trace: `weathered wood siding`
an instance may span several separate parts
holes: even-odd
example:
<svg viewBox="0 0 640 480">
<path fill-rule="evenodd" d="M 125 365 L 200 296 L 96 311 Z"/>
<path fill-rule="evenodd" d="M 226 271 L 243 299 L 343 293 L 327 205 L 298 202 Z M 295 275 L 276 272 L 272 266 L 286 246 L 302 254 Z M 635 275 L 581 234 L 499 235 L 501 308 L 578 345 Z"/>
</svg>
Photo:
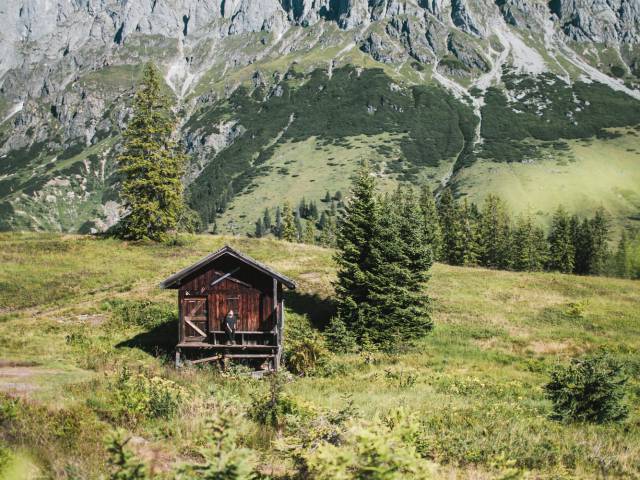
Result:
<svg viewBox="0 0 640 480">
<path fill-rule="evenodd" d="M 180 286 L 179 291 L 181 339 L 200 336 L 197 332 L 183 321 L 188 312 L 193 311 L 194 299 L 201 298 L 206 300 L 208 322 L 206 331 L 222 331 L 222 322 L 229 309 L 233 308 L 238 318 L 237 331 L 270 331 L 275 327 L 276 321 L 273 305 L 273 282 L 271 278 L 258 271 L 240 263 L 236 263 L 227 260 L 210 266 L 207 270 L 197 273 Z M 232 275 L 211 287 L 211 283 L 225 274 L 234 271 Z M 205 331 L 198 322 L 198 327 Z"/>
</svg>

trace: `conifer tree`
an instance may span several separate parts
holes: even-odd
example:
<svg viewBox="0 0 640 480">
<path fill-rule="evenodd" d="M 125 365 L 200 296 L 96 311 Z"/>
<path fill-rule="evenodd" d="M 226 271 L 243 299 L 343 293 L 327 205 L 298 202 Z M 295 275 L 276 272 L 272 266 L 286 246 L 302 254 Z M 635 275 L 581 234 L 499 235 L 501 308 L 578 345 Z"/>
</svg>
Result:
<svg viewBox="0 0 640 480">
<path fill-rule="evenodd" d="M 587 274 L 598 275 L 604 273 L 608 258 L 610 253 L 608 248 L 608 244 L 610 236 L 609 227 L 609 220 L 604 209 L 601 207 L 596 210 L 594 217 L 589 223 L 590 227 L 590 239 L 589 237 L 590 254 Z"/>
<path fill-rule="evenodd" d="M 317 205 L 315 201 L 310 201 L 309 206 L 309 217 L 315 221 L 317 221 L 319 217 L 319 213 Z"/>
<path fill-rule="evenodd" d="M 327 191 L 323 200 L 323 202 L 327 203 L 331 202 L 332 198 L 330 193 L 331 192 Z"/>
<path fill-rule="evenodd" d="M 462 240 L 462 264 L 468 266 L 473 266 L 477 265 L 481 254 L 480 235 L 479 231 L 480 215 L 475 204 L 469 204 L 466 198 L 461 206 L 458 210 L 460 216 L 460 220 Z"/>
<path fill-rule="evenodd" d="M 305 224 L 304 231 L 302 239 L 303 243 L 312 245 L 315 244 L 315 229 L 313 221 L 306 221 Z"/>
<path fill-rule="evenodd" d="M 256 222 L 255 225 L 255 231 L 254 233 L 256 238 L 260 238 L 264 236 L 265 232 L 263 221 L 260 217 Z"/>
<path fill-rule="evenodd" d="M 282 229 L 283 225 L 282 218 L 282 214 L 280 206 L 276 207 L 275 219 L 274 232 L 273 232 L 276 236 L 277 238 L 281 239 L 282 237 Z"/>
<path fill-rule="evenodd" d="M 328 217 L 325 211 L 323 211 L 318 222 L 318 227 L 320 230 L 324 230 L 326 228 L 327 222 Z"/>
<path fill-rule="evenodd" d="M 441 227 L 442 237 L 442 246 L 441 257 L 444 262 L 453 265 L 462 265 L 464 262 L 464 254 L 463 237 L 460 210 L 450 190 L 447 189 L 442 193 L 438 207 L 439 222 Z"/>
<path fill-rule="evenodd" d="M 325 215 L 325 221 L 321 231 L 320 240 L 320 244 L 327 247 L 334 247 L 336 244 L 336 223 L 334 218 L 327 215 Z M 321 220 L 322 223 L 322 217 Z"/>
<path fill-rule="evenodd" d="M 549 269 L 556 270 L 565 273 L 569 273 L 573 272 L 575 257 L 575 253 L 570 219 L 564 208 L 561 205 L 554 214 L 548 240 L 549 242 Z"/>
<path fill-rule="evenodd" d="M 266 233 L 270 232 L 272 227 L 272 221 L 269 209 L 267 208 L 266 207 L 263 216 L 263 225 Z"/>
<path fill-rule="evenodd" d="M 371 267 L 371 243 L 374 236 L 378 234 L 379 208 L 376 198 L 374 177 L 371 175 L 368 164 L 364 163 L 358 172 L 351 191 L 349 201 L 343 213 L 336 237 L 337 250 L 335 256 L 337 267 L 337 280 L 335 284 L 337 311 L 345 325 L 360 338 L 365 332 L 368 319 L 367 308 L 370 296 L 370 287 L 368 273 Z"/>
<path fill-rule="evenodd" d="M 623 229 L 618 245 L 614 260 L 615 275 L 624 278 L 631 278 L 632 267 L 628 237 L 625 229 Z"/>
<path fill-rule="evenodd" d="M 422 225 L 424 230 L 425 242 L 431 246 L 433 258 L 434 261 L 440 259 L 440 255 L 442 242 L 442 236 L 436 203 L 431 189 L 426 184 L 421 188 L 420 199 L 420 205 L 422 217 Z"/>
<path fill-rule="evenodd" d="M 290 205 L 288 201 L 284 203 L 281 214 L 281 231 L 280 238 L 286 241 L 293 242 L 297 241 L 297 231 L 295 223 L 294 215 Z"/>
<path fill-rule="evenodd" d="M 156 240 L 164 240 L 169 231 L 175 230 L 184 207 L 182 176 L 185 168 L 186 158 L 172 137 L 177 122 L 171 112 L 167 97 L 162 94 L 160 84 L 161 75 L 153 64 L 148 64 L 144 71 L 142 85 L 135 97 L 132 117 L 124 133 L 124 141 L 122 153 L 118 155 L 119 174 L 123 178 L 120 195 L 127 213 L 121 222 L 119 232 L 122 237 L 135 240 L 146 238 Z"/>
<path fill-rule="evenodd" d="M 333 198 L 338 202 L 341 202 L 342 200 L 342 194 L 340 190 L 336 191 Z"/>
<path fill-rule="evenodd" d="M 510 235 L 511 221 L 505 204 L 500 198 L 490 193 L 486 198 L 482 209 L 480 229 L 481 245 L 481 265 L 491 268 L 500 268 L 505 269 L 509 267 L 510 259 Z"/>
<path fill-rule="evenodd" d="M 301 242 L 303 237 L 304 231 L 302 220 L 299 211 L 295 211 L 295 220 L 294 220 L 296 235 L 296 241 Z"/>
<path fill-rule="evenodd" d="M 370 264 L 365 273 L 369 284 L 369 295 L 360 308 L 368 319 L 365 325 L 365 331 L 360 333 L 361 338 L 365 335 L 372 342 L 386 349 L 393 349 L 402 343 L 410 343 L 425 334 L 432 326 L 428 309 L 428 299 L 424 293 L 424 285 L 428 279 L 428 270 L 431 265 L 431 249 L 424 239 L 424 231 L 421 224 L 421 213 L 417 200 L 410 190 L 402 190 L 390 197 L 385 197 L 380 203 L 381 214 L 371 241 Z"/>
<path fill-rule="evenodd" d="M 571 217 L 569 222 L 574 253 L 574 259 L 573 272 L 577 274 L 586 275 L 589 270 L 589 263 L 591 255 L 591 227 L 589 222 L 586 218 L 581 221 L 578 216 L 574 214 Z"/>
<path fill-rule="evenodd" d="M 531 215 L 527 214 L 518 217 L 513 233 L 511 253 L 512 261 L 512 266 L 515 270 L 524 271 L 539 271 L 543 269 L 547 259 L 547 246 L 544 231 L 540 227 L 535 225 Z"/>
</svg>

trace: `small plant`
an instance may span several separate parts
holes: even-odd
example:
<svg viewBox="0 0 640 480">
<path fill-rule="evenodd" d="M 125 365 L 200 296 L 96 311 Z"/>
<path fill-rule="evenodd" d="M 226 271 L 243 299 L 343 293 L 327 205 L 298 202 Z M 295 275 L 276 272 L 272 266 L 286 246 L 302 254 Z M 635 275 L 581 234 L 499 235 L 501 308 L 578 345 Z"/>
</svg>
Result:
<svg viewBox="0 0 640 480">
<path fill-rule="evenodd" d="M 604 354 L 599 354 L 583 358 L 573 359 L 568 366 L 559 365 L 551 373 L 551 381 L 545 385 L 546 394 L 553 404 L 553 418 L 568 421 L 583 421 L 597 423 L 615 422 L 623 420 L 628 415 L 628 407 L 624 404 L 625 388 L 627 379 L 623 372 L 622 364 Z"/>
<path fill-rule="evenodd" d="M 565 311 L 565 315 L 570 318 L 579 320 L 584 318 L 586 313 L 587 305 L 588 307 L 588 302 L 584 301 L 575 302 L 569 303 Z"/>
<path fill-rule="evenodd" d="M 261 424 L 269 426 L 279 431 L 283 429 L 285 425 L 287 416 L 294 416 L 303 413 L 298 404 L 284 391 L 285 377 L 281 374 L 275 373 L 268 376 L 269 387 L 266 395 L 256 397 L 253 401 L 250 412 L 251 418 Z"/>
<path fill-rule="evenodd" d="M 388 384 L 393 387 L 400 389 L 406 389 L 410 388 L 414 386 L 418 378 L 416 374 L 410 372 L 406 372 L 402 370 L 397 372 L 387 369 L 385 372 L 385 378 Z"/>
<path fill-rule="evenodd" d="M 348 329 L 346 325 L 339 315 L 332 318 L 324 334 L 330 347 L 334 352 L 341 353 L 348 353 L 354 351 L 356 348 L 356 338 L 352 331 Z"/>
<path fill-rule="evenodd" d="M 239 448 L 237 440 L 237 434 L 238 430 L 231 413 L 222 411 L 219 416 L 208 420 L 207 425 L 209 429 L 206 440 L 208 445 L 199 452 L 204 457 L 204 462 L 184 464 L 179 470 L 177 478 L 181 480 L 248 480 L 256 478 L 252 452 L 246 448 Z"/>
<path fill-rule="evenodd" d="M 144 464 L 138 461 L 128 448 L 126 447 L 131 438 L 124 439 L 122 434 L 116 432 L 108 441 L 107 451 L 109 455 L 108 463 L 110 467 L 111 471 L 109 478 L 111 480 L 146 480 L 148 477 Z"/>
<path fill-rule="evenodd" d="M 134 424 L 144 418 L 170 418 L 175 414 L 185 393 L 184 389 L 172 381 L 156 376 L 150 377 L 141 373 L 131 374 L 128 368 L 124 367 L 111 384 L 114 395 L 114 413 L 117 418 Z"/>
</svg>

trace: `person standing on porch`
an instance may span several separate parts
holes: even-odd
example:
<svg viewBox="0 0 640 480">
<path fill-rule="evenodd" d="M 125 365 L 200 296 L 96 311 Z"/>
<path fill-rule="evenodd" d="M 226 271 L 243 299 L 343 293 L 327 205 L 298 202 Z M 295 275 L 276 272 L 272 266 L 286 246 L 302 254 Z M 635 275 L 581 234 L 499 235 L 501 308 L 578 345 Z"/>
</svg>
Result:
<svg viewBox="0 0 640 480">
<path fill-rule="evenodd" d="M 235 344 L 236 319 L 233 309 L 230 309 L 223 321 L 223 328 L 227 335 L 227 343 L 230 343 L 231 345 Z"/>
</svg>

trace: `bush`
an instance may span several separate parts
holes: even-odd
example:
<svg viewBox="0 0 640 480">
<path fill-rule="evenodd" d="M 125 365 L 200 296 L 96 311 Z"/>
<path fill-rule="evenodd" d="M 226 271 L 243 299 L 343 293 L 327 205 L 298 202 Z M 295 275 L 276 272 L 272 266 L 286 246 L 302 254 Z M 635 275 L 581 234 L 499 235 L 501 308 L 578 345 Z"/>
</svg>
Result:
<svg viewBox="0 0 640 480">
<path fill-rule="evenodd" d="M 119 420 L 134 424 L 145 418 L 170 418 L 176 413 L 181 402 L 185 395 L 185 390 L 174 382 L 155 376 L 150 377 L 142 373 L 131 374 L 128 368 L 124 367 L 110 385 L 114 395 L 112 414 Z"/>
<path fill-rule="evenodd" d="M 269 386 L 268 390 L 265 394 L 254 397 L 250 410 L 250 417 L 254 420 L 263 425 L 269 426 L 277 430 L 282 430 L 287 422 L 288 417 L 293 417 L 303 415 L 307 412 L 295 400 L 284 391 L 284 387 L 285 379 L 283 375 L 275 373 L 269 376 Z"/>
<path fill-rule="evenodd" d="M 553 418 L 568 421 L 583 421 L 597 423 L 603 423 L 623 420 L 627 416 L 628 408 L 624 403 L 625 389 L 627 379 L 623 372 L 621 364 L 608 356 L 603 354 L 577 359 L 573 359 L 568 366 L 559 365 L 551 373 L 551 380 L 545 387 L 546 394 L 553 404 Z"/>
<path fill-rule="evenodd" d="M 287 332 L 287 338 L 285 347 L 285 362 L 289 370 L 296 375 L 313 375 L 320 372 L 326 366 L 329 355 L 329 351 L 327 350 L 324 337 L 315 329 L 309 323 L 307 317 L 296 317 L 292 316 L 292 321 Z"/>
<path fill-rule="evenodd" d="M 339 353 L 348 353 L 352 352 L 356 349 L 357 345 L 355 336 L 351 330 L 347 328 L 346 324 L 339 315 L 331 318 L 330 322 L 324 334 L 327 340 L 327 342 L 334 352 Z"/>
</svg>

